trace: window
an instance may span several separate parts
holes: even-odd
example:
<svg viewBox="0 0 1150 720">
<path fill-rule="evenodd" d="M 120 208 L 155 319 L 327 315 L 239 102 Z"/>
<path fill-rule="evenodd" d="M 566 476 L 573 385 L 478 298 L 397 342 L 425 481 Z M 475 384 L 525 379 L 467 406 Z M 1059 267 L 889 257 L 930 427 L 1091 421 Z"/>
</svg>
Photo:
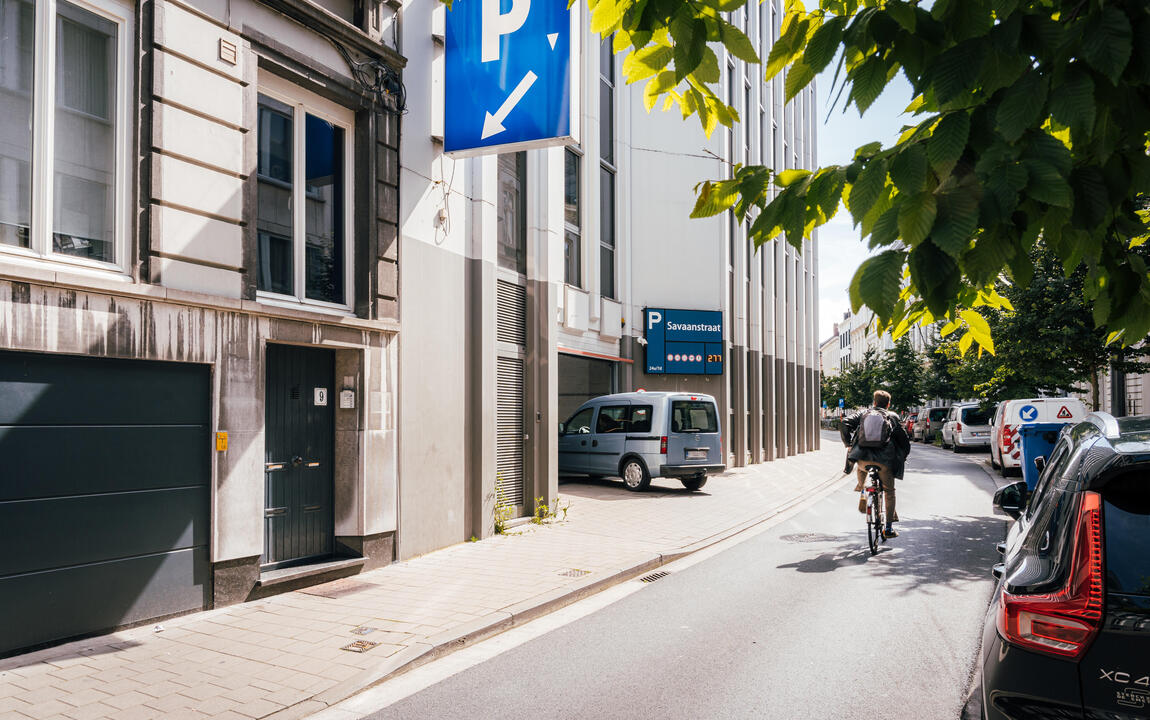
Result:
<svg viewBox="0 0 1150 720">
<path fill-rule="evenodd" d="M 526 152 L 498 155 L 498 192 L 497 219 L 498 265 L 521 274 L 526 274 Z"/>
<path fill-rule="evenodd" d="M 595 428 L 595 433 L 625 432 L 628 421 L 629 411 L 629 406 L 605 406 L 600 408 Z"/>
<path fill-rule="evenodd" d="M 600 239 L 600 296 L 611 298 L 616 298 L 615 277 L 615 236 L 616 202 L 615 190 L 616 170 L 614 159 L 614 60 L 612 49 L 612 39 L 601 42 L 600 65 Z"/>
<path fill-rule="evenodd" d="M 1150 555 L 1144 551 L 1150 542 L 1150 499 L 1145 492 L 1143 478 L 1140 471 L 1124 475 L 1109 483 L 1104 490 L 1105 561 L 1106 565 L 1107 591 L 1113 595 L 1127 595 L 1150 596 Z"/>
<path fill-rule="evenodd" d="M 0 165 L 0 247 L 32 257 L 44 257 L 97 266 L 125 265 L 129 194 L 127 161 L 130 114 L 128 108 L 132 29 L 129 9 L 109 0 L 81 4 L 59 0 L 36 4 L 22 0 L 0 0 Z M 35 57 L 44 57 L 45 73 L 34 74 Z"/>
<path fill-rule="evenodd" d="M 580 156 L 568 148 L 565 152 L 565 210 L 564 281 L 570 285 L 581 287 L 581 225 L 579 201 L 580 185 Z"/>
<path fill-rule="evenodd" d="M 672 432 L 693 433 L 718 433 L 718 427 L 714 405 L 710 402 L 692 401 L 673 401 L 671 413 L 672 419 Z"/>
<path fill-rule="evenodd" d="M 277 78 L 261 75 L 261 92 L 258 99 L 257 152 L 257 204 L 258 290 L 262 293 L 304 302 L 345 308 L 349 307 L 351 215 L 351 154 L 350 141 L 353 113 Z"/>
<path fill-rule="evenodd" d="M 594 407 L 581 410 L 564 424 L 564 434 L 583 434 L 590 433 L 591 421 Z"/>
</svg>

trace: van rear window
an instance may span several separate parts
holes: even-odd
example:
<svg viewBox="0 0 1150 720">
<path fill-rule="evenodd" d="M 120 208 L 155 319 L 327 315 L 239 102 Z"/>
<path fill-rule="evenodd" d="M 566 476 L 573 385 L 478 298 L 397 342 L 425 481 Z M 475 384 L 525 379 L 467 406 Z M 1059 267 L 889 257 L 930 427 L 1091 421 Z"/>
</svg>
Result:
<svg viewBox="0 0 1150 720">
<path fill-rule="evenodd" d="M 718 433 L 718 427 L 714 403 L 703 401 L 672 401 L 671 420 L 671 432 L 692 433 Z"/>
<path fill-rule="evenodd" d="M 938 408 L 936 409 L 932 409 L 929 414 L 929 420 L 934 421 L 940 421 L 945 420 L 949 410 L 948 408 Z"/>
<path fill-rule="evenodd" d="M 1104 490 L 1103 512 L 1107 590 L 1113 593 L 1150 597 L 1150 554 L 1146 550 L 1150 545 L 1150 487 L 1141 476 L 1129 475 L 1108 484 Z"/>
<path fill-rule="evenodd" d="M 990 423 L 991 411 L 983 411 L 977 408 L 963 409 L 961 421 L 965 424 L 972 425 L 987 425 Z"/>
</svg>

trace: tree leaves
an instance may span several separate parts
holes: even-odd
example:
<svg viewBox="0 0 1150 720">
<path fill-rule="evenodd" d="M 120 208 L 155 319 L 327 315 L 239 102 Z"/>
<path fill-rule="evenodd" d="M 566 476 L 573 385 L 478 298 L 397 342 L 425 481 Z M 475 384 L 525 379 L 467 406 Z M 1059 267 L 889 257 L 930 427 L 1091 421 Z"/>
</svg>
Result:
<svg viewBox="0 0 1150 720">
<path fill-rule="evenodd" d="M 1132 33 L 1130 21 L 1122 11 L 1112 6 L 1106 6 L 1099 15 L 1095 16 L 1088 24 L 1083 38 L 1082 53 L 1087 63 L 1110 80 L 1111 84 L 1116 85 L 1131 56 L 1132 48 Z"/>
<path fill-rule="evenodd" d="M 947 114 L 939 121 L 927 143 L 927 154 L 931 167 L 941 176 L 947 175 L 961 156 L 966 147 L 970 129 L 970 117 L 968 113 L 959 111 Z"/>
<path fill-rule="evenodd" d="M 899 210 L 898 219 L 898 229 L 905 243 L 911 246 L 915 246 L 925 240 L 933 225 L 937 214 L 937 202 L 935 196 L 929 192 L 921 192 L 904 199 Z"/>
<path fill-rule="evenodd" d="M 915 144 L 906 148 L 892 159 L 890 170 L 890 176 L 892 181 L 901 193 L 908 194 L 916 194 L 924 189 L 927 175 L 927 161 L 926 152 L 921 144 Z"/>
<path fill-rule="evenodd" d="M 899 295 L 903 264 L 907 260 L 905 251 L 891 249 L 871 257 L 864 261 L 855 274 L 850 285 L 850 297 L 853 311 L 857 313 L 864 304 L 873 309 L 883 323 L 888 322 Z"/>
</svg>

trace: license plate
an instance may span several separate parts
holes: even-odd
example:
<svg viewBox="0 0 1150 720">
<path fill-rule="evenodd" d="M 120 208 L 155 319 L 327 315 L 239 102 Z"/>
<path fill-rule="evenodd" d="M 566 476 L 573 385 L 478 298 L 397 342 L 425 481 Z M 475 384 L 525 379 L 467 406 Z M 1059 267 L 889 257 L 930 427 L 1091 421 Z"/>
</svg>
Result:
<svg viewBox="0 0 1150 720">
<path fill-rule="evenodd" d="M 972 434 L 972 436 L 978 438 L 984 438 L 989 436 L 989 432 L 976 432 Z"/>
<path fill-rule="evenodd" d="M 708 453 L 706 449 L 702 450 L 687 450 L 686 455 L 686 459 L 691 460 L 704 460 L 708 458 Z"/>
</svg>

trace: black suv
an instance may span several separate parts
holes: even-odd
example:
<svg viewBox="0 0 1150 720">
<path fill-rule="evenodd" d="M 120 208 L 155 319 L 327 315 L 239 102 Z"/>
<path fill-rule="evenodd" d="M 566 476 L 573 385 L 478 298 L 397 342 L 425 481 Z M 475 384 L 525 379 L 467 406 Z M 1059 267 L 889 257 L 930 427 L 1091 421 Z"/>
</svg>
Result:
<svg viewBox="0 0 1150 720">
<path fill-rule="evenodd" d="M 980 663 L 982 711 L 985 720 L 1063 718 L 1129 720 L 1150 718 L 1150 416 L 1120 418 L 1097 412 L 1078 425 L 1064 427 L 1048 461 L 1036 463 L 1041 473 L 1032 494 L 1023 480 L 1004 487 L 995 494 L 994 504 L 1017 520 L 999 548 L 1005 560 L 993 569 L 1000 581 L 986 619 Z"/>
</svg>

